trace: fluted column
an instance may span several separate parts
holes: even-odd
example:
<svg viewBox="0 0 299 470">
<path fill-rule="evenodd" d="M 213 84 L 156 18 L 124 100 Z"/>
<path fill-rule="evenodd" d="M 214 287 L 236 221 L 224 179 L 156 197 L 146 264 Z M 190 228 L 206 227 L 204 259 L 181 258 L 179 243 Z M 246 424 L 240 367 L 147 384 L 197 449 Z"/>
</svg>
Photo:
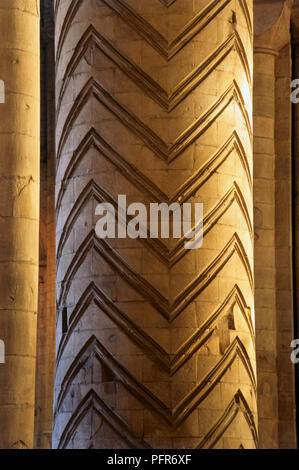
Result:
<svg viewBox="0 0 299 470">
<path fill-rule="evenodd" d="M 6 91 L 5 104 L 0 104 L 0 287 L 0 336 L 5 342 L 6 362 L 0 366 L 0 448 L 31 448 L 33 444 L 35 377 L 38 276 L 39 216 L 39 121 L 40 117 L 39 102 L 39 19 L 38 2 L 31 0 L 24 2 L 17 0 L 2 0 L 0 4 L 0 79 L 4 81 Z"/>
<path fill-rule="evenodd" d="M 53 446 L 60 448 L 240 448 L 252 448 L 257 445 L 253 278 L 252 129 L 252 2 L 240 0 L 200 2 L 185 1 L 57 0 L 56 4 L 57 122 L 56 138 L 57 142 L 56 206 L 57 212 L 57 363 L 55 393 Z M 95 233 L 95 206 L 104 200 L 116 205 L 118 194 L 126 194 L 128 202 L 204 203 L 204 241 L 201 250 L 185 251 L 182 241 L 146 239 L 98 239 Z"/>
</svg>

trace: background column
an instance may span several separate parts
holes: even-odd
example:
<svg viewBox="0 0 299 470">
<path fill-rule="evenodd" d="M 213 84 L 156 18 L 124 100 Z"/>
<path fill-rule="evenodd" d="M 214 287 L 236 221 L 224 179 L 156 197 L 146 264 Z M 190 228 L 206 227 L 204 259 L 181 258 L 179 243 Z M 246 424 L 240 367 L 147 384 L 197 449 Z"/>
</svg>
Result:
<svg viewBox="0 0 299 470">
<path fill-rule="evenodd" d="M 6 103 L 0 105 L 0 337 L 4 340 L 6 349 L 6 363 L 0 365 L 0 448 L 14 448 L 33 447 L 36 346 L 37 303 L 38 295 L 39 202 L 39 138 L 40 120 L 39 97 L 39 19 L 38 2 L 34 0 L 1 0 L 0 7 L 0 78 L 4 81 L 6 89 Z"/>
<path fill-rule="evenodd" d="M 291 89 L 290 17 L 292 1 L 269 2 L 256 1 L 254 7 L 254 23 L 255 27 L 254 50 L 254 193 L 255 269 L 256 337 L 257 370 L 258 376 L 258 405 L 260 448 L 276 448 L 295 447 L 295 419 L 294 368 L 290 358 L 290 345 L 294 335 L 294 325 L 292 273 L 292 241 L 291 200 Z"/>
</svg>

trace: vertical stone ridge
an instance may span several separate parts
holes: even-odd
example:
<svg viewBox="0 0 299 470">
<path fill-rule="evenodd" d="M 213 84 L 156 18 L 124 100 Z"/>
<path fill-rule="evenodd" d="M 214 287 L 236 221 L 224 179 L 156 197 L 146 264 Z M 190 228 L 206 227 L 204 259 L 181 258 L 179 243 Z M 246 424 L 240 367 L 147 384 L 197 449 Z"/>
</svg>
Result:
<svg viewBox="0 0 299 470">
<path fill-rule="evenodd" d="M 55 391 L 53 446 L 59 448 L 254 448 L 257 444 L 252 242 L 252 120 L 251 97 L 252 51 L 252 3 L 238 0 L 213 1 L 195 9 L 192 1 L 163 2 L 149 0 L 141 9 L 140 2 L 105 0 L 99 2 L 74 0 L 56 3 L 57 78 L 57 161 L 56 184 L 57 234 L 57 363 Z M 193 202 L 204 202 L 204 244 L 199 251 L 184 250 L 183 239 L 168 243 L 164 240 L 98 239 L 95 233 L 95 204 L 106 201 L 116 206 L 118 194 L 126 194 L 128 202 Z"/>
</svg>

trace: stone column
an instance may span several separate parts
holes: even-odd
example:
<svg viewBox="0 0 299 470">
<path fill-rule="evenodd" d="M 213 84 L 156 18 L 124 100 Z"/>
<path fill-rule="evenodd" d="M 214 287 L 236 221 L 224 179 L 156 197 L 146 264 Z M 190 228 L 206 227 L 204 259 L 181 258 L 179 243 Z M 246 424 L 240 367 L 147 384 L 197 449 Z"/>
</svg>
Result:
<svg viewBox="0 0 299 470">
<path fill-rule="evenodd" d="M 291 276 L 292 269 L 291 236 L 291 158 L 290 137 L 291 133 L 290 98 L 290 55 L 287 50 L 284 58 L 280 51 L 290 44 L 290 17 L 292 1 L 267 2 L 258 0 L 254 5 L 254 109 L 254 149 L 255 269 L 256 341 L 258 384 L 258 405 L 260 448 L 276 448 L 294 445 L 294 390 L 292 386 L 294 372 L 290 357 L 290 347 L 293 331 L 292 285 Z"/>
<path fill-rule="evenodd" d="M 56 200 L 57 218 L 57 362 L 54 407 L 53 446 L 57 448 L 252 448 L 257 446 L 253 274 L 252 122 L 252 1 L 237 0 L 209 2 L 149 0 L 145 2 L 129 0 L 58 0 L 56 4 L 57 126 L 56 134 L 57 146 Z M 103 201 L 116 205 L 119 194 L 126 194 L 127 202 L 204 203 L 204 239 L 202 249 L 186 251 L 182 239 L 169 244 L 165 239 L 98 239 L 95 233 L 95 206 Z"/>
<path fill-rule="evenodd" d="M 0 263 L 0 337 L 5 341 L 6 363 L 0 365 L 0 448 L 31 448 L 33 443 L 35 380 L 37 303 L 38 287 L 39 206 L 39 123 L 40 119 L 39 98 L 39 18 L 38 1 L 2 0 L 0 6 L 0 78 L 5 82 L 6 94 L 5 104 L 0 104 Z"/>
<path fill-rule="evenodd" d="M 294 234 L 293 238 L 294 246 L 294 284 L 295 328 L 294 338 L 299 339 L 299 313 L 298 309 L 299 303 L 299 224 L 298 220 L 299 212 L 299 103 L 297 102 L 293 104 L 293 117 L 294 121 L 293 126 L 293 134 L 292 138 L 293 142 L 293 220 L 293 226 Z M 293 75 L 292 80 L 299 79 L 299 0 L 294 0 L 294 4 L 292 18 L 292 29 Z M 295 366 L 296 373 L 295 373 L 297 405 L 297 444 L 299 441 L 299 412 L 298 407 L 299 399 L 298 395 L 299 387 L 299 365 L 298 362 Z M 298 91 L 295 96 L 298 100 Z M 296 85 L 296 90 L 298 90 L 298 85 Z"/>
</svg>

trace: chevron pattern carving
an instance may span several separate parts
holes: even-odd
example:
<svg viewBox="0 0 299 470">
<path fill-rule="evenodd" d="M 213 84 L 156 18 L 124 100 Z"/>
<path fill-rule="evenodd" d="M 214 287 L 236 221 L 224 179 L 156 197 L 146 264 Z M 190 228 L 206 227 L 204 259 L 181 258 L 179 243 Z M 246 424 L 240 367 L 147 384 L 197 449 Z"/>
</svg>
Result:
<svg viewBox="0 0 299 470">
<path fill-rule="evenodd" d="M 251 84 L 252 80 L 252 2 L 243 0 L 103 0 L 55 0 L 56 30 L 57 170 L 56 183 L 57 237 L 57 360 L 54 415 L 54 448 L 256 448 L 257 442 L 255 347 L 252 252 L 253 248 Z M 129 202 L 204 203 L 204 241 L 201 250 L 184 250 L 184 238 L 172 241 L 163 239 L 99 239 L 95 232 L 95 206 L 101 202 L 108 202 L 116 208 L 118 194 L 126 194 Z M 126 224 L 130 217 L 118 212 L 119 223 Z"/>
</svg>

